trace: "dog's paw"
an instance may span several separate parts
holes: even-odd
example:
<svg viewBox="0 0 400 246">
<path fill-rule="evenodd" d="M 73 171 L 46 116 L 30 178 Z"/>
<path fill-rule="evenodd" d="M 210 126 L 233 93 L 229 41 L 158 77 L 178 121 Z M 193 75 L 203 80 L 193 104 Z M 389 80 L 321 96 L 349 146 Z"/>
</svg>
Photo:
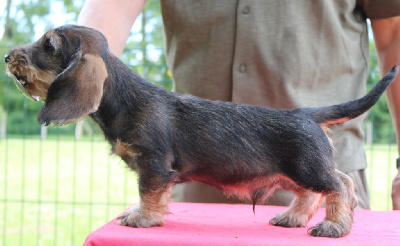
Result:
<svg viewBox="0 0 400 246">
<path fill-rule="evenodd" d="M 165 224 L 165 222 L 162 214 L 158 212 L 152 211 L 144 211 L 138 206 L 133 206 L 126 211 L 125 211 L 123 215 L 119 216 L 117 219 L 117 221 L 120 225 L 134 227 L 144 227 L 144 228 L 157 226 L 161 226 Z"/>
<path fill-rule="evenodd" d="M 275 217 L 269 221 L 270 224 L 275 226 L 288 227 L 302 227 L 306 226 L 309 220 L 308 216 L 303 214 L 300 214 L 283 212 L 279 214 Z"/>
<path fill-rule="evenodd" d="M 326 221 L 321 222 L 314 226 L 308 229 L 308 234 L 309 234 L 316 237 L 325 237 L 336 238 L 341 237 L 346 235 L 350 232 L 351 228 L 351 226 L 347 226 L 343 224 L 339 223 L 336 223 L 328 220 L 324 220 Z"/>
</svg>

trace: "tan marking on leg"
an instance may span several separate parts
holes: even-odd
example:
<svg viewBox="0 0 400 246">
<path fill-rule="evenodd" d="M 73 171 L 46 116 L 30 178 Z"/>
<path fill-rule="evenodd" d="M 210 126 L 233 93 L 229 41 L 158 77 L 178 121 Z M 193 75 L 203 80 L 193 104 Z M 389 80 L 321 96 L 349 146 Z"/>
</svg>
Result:
<svg viewBox="0 0 400 246">
<path fill-rule="evenodd" d="M 279 214 L 268 223 L 278 226 L 289 227 L 302 227 L 306 226 L 309 221 L 315 214 L 318 210 L 322 204 L 324 200 L 322 194 L 317 193 L 307 190 L 303 190 L 300 192 L 296 192 L 295 197 L 290 206 L 288 210 Z"/>
<path fill-rule="evenodd" d="M 341 237 L 348 234 L 352 228 L 354 208 L 357 206 L 357 202 L 354 196 L 354 186 L 352 180 L 348 176 L 344 174 L 337 170 L 338 177 L 341 182 L 341 186 L 339 191 L 327 194 L 326 205 L 326 216 L 324 221 L 309 229 L 309 234 L 314 236 L 325 237 L 335 237 L 333 238 Z"/>
<path fill-rule="evenodd" d="M 170 189 L 168 188 L 167 190 L 159 191 L 147 194 L 142 194 L 140 202 L 138 205 L 134 205 L 127 210 L 124 214 L 117 218 L 120 225 L 135 227 L 147 227 L 160 226 L 165 224 L 163 215 L 170 213 L 167 206 L 170 200 Z"/>
</svg>

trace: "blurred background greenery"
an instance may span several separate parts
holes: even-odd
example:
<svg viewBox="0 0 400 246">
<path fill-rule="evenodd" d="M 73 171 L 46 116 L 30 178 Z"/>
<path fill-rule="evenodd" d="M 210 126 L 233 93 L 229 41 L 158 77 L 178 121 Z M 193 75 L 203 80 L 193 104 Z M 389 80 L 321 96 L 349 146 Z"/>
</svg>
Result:
<svg viewBox="0 0 400 246">
<path fill-rule="evenodd" d="M 12 81 L 5 73 L 5 62 L 0 58 L 0 209 L 0 245 L 81 245 L 88 234 L 121 212 L 130 204 L 138 201 L 136 178 L 117 157 L 109 157 L 109 148 L 97 126 L 89 118 L 76 124 L 54 128 L 41 127 L 36 120 L 38 110 L 44 104 L 29 101 L 18 92 Z M 0 0 L 0 57 L 4 56 L 10 48 L 20 44 L 25 44 L 36 40 L 48 29 L 65 24 L 75 24 L 79 12 L 84 0 Z M 391 210 L 390 189 L 391 181 L 395 173 L 394 161 L 397 156 L 394 132 L 386 103 L 386 98 L 382 97 L 372 110 L 366 124 L 366 144 L 368 163 L 368 179 L 371 191 L 371 203 L 374 210 Z M 172 80 L 166 64 L 164 53 L 162 24 L 159 1 L 149 0 L 134 26 L 121 59 L 126 64 L 150 81 L 168 89 L 172 89 Z M 373 39 L 370 40 L 371 64 L 367 87 L 371 88 L 380 78 Z"/>
</svg>

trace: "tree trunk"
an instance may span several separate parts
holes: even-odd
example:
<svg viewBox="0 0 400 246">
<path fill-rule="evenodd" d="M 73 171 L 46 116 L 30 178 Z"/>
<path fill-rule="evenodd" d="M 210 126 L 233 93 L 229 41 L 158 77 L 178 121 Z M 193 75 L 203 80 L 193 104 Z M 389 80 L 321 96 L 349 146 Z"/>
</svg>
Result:
<svg viewBox="0 0 400 246">
<path fill-rule="evenodd" d="M 12 29 L 10 22 L 10 12 L 12 1 L 13 0 L 7 0 L 6 11 L 6 18 L 4 26 L 4 32 L 3 36 L 1 40 L 3 41 L 7 41 L 12 39 L 13 34 Z"/>
</svg>

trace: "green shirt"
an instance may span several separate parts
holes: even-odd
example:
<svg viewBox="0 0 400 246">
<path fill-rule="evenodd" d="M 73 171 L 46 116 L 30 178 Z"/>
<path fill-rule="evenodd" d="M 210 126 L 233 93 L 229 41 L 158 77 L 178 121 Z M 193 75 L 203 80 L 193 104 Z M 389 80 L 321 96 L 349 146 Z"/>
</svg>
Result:
<svg viewBox="0 0 400 246">
<path fill-rule="evenodd" d="M 302 107 L 324 106 L 342 103 L 361 97 L 365 94 L 369 63 L 369 44 L 366 18 L 382 18 L 400 15 L 400 0 L 357 1 L 353 0 L 257 0 L 250 1 L 224 0 L 170 0 L 161 1 L 166 41 L 167 60 L 173 76 L 177 92 L 186 93 L 213 100 L 231 101 L 236 103 L 258 105 L 288 109 Z M 331 136 L 336 149 L 335 158 L 340 170 L 346 172 L 366 168 L 363 124 L 366 114 L 356 119 L 332 128 L 333 132 Z"/>
</svg>

